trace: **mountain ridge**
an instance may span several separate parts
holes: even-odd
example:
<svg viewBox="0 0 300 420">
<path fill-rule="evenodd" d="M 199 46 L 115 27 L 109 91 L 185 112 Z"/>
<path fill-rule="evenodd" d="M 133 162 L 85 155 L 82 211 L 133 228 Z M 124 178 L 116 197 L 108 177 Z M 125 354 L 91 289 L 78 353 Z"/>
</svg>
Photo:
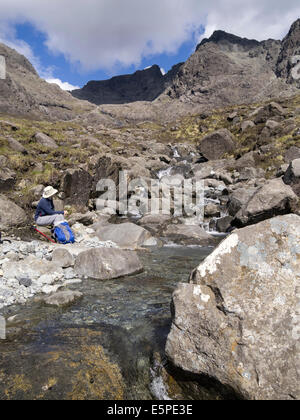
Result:
<svg viewBox="0 0 300 420">
<path fill-rule="evenodd" d="M 294 79 L 296 63 L 292 62 L 294 56 L 300 55 L 300 18 L 292 24 L 288 33 L 282 41 L 270 39 L 264 41 L 250 40 L 219 30 L 214 32 L 210 38 L 202 40 L 186 62 L 176 64 L 166 75 L 162 75 L 160 68 L 156 65 L 144 70 L 103 81 L 90 81 L 81 89 L 70 92 L 62 91 L 58 86 L 48 83 L 39 77 L 31 63 L 23 56 L 1 43 L 0 54 L 5 56 L 7 64 L 7 80 L 0 80 L 0 113 L 7 114 L 31 116 L 48 119 L 68 120 L 76 118 L 98 123 L 117 125 L 152 120 L 167 121 L 174 120 L 178 117 L 206 110 L 265 101 L 274 98 L 283 98 L 298 94 L 300 86 L 300 78 Z"/>
<path fill-rule="evenodd" d="M 165 100 L 166 96 L 172 100 L 178 100 L 182 103 L 198 106 L 225 106 L 238 103 L 261 101 L 264 95 L 267 99 L 273 97 L 297 94 L 298 82 L 291 80 L 291 68 L 288 63 L 287 55 L 296 55 L 300 46 L 300 19 L 293 23 L 289 32 L 282 41 L 271 39 L 260 41 L 240 37 L 221 30 L 215 31 L 210 38 L 203 39 L 197 46 L 194 53 L 189 57 L 187 61 L 174 66 L 166 75 L 159 79 L 158 83 L 155 87 L 155 95 L 149 98 L 149 92 L 145 95 L 139 95 L 139 100 L 147 102 Z M 90 92 L 86 85 L 82 89 L 75 91 L 73 95 L 100 105 L 129 104 L 136 101 L 131 99 L 130 95 L 121 99 L 117 97 L 121 89 L 116 82 L 110 93 L 111 101 L 101 101 L 101 86 L 109 85 L 111 80 L 120 81 L 123 76 L 118 76 L 108 81 L 97 81 L 93 82 L 99 94 L 97 101 L 93 100 L 96 92 Z M 133 89 L 139 89 L 132 83 L 135 74 L 126 76 Z M 146 69 L 139 73 L 147 79 Z"/>
</svg>

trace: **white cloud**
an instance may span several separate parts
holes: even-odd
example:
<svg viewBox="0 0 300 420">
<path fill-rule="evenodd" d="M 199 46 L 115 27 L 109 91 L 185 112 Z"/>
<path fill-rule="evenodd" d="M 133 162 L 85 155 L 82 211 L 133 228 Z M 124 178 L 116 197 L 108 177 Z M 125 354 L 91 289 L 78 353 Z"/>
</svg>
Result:
<svg viewBox="0 0 300 420">
<path fill-rule="evenodd" d="M 55 54 L 62 54 L 75 65 L 79 65 L 83 70 L 112 69 L 121 66 L 138 65 L 143 57 L 161 53 L 175 54 L 181 44 L 199 31 L 201 25 L 205 26 L 205 36 L 210 36 L 215 29 L 221 29 L 238 35 L 256 39 L 281 38 L 286 34 L 292 22 L 300 16 L 299 0 L 249 0 L 245 3 L 238 0 L 149 0 L 55 0 L 48 1 L 33 0 L 1 0 L 0 9 L 0 24 L 3 39 L 14 40 L 13 25 L 18 22 L 29 21 L 46 35 L 46 46 Z"/>
<path fill-rule="evenodd" d="M 81 88 L 78 86 L 74 86 L 67 82 L 62 82 L 60 79 L 56 78 L 49 78 L 51 79 L 46 79 L 47 82 L 51 84 L 56 84 L 63 90 L 70 91 Z"/>
</svg>

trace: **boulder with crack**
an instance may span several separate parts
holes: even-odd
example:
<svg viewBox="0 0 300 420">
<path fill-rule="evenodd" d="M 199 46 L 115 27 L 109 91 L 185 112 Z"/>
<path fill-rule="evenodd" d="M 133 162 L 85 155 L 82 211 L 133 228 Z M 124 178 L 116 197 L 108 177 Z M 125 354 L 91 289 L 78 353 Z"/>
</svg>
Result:
<svg viewBox="0 0 300 420">
<path fill-rule="evenodd" d="M 173 296 L 173 325 L 167 341 L 166 352 L 169 359 L 177 366 L 190 373 L 210 379 L 228 389 L 233 390 L 236 396 L 253 400 L 288 400 L 300 398 L 299 381 L 300 319 L 299 303 L 300 261 L 300 216 L 286 214 L 237 231 L 222 242 L 219 246 L 192 274 L 189 284 L 180 284 Z"/>
</svg>

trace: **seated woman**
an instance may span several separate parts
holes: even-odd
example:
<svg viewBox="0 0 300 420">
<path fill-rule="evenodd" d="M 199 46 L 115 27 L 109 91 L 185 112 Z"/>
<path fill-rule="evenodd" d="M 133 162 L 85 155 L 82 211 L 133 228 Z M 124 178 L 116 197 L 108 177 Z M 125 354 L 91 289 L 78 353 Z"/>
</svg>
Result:
<svg viewBox="0 0 300 420">
<path fill-rule="evenodd" d="M 51 186 L 49 186 L 44 189 L 42 197 L 37 207 L 35 215 L 35 220 L 37 225 L 42 226 L 56 226 L 66 221 L 64 217 L 64 211 L 55 211 L 53 200 L 53 197 L 59 192 Z"/>
</svg>

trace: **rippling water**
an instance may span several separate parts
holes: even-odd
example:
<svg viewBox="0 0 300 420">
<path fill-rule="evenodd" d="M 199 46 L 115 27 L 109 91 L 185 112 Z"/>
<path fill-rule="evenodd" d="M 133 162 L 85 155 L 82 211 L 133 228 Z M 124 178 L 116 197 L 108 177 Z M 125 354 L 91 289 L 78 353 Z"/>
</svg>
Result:
<svg viewBox="0 0 300 420">
<path fill-rule="evenodd" d="M 151 359 L 154 352 L 162 354 L 171 323 L 170 312 L 171 295 L 179 282 L 187 282 L 191 271 L 211 252 L 212 248 L 169 247 L 139 253 L 146 269 L 142 274 L 111 281 L 99 281 L 87 280 L 73 288 L 83 292 L 84 296 L 82 301 L 66 309 L 57 309 L 46 307 L 38 302 L 31 302 L 24 306 L 13 307 L 6 310 L 5 317 L 11 318 L 8 324 L 8 340 L 0 343 L 0 399 L 118 399 L 150 399 L 161 396 L 165 391 L 161 379 L 151 374 Z"/>
</svg>

